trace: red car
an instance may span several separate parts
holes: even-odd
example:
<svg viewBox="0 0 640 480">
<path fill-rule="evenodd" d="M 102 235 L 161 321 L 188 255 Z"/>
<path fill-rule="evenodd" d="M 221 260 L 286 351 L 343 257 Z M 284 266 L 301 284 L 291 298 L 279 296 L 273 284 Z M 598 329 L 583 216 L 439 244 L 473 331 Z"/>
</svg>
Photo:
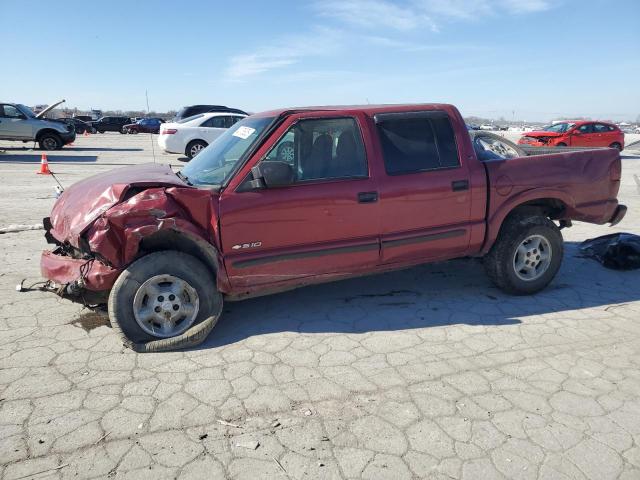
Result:
<svg viewBox="0 0 640 480">
<path fill-rule="evenodd" d="M 616 200 L 621 178 L 620 153 L 611 149 L 509 158 L 493 155 L 486 163 L 478 159 L 476 148 L 457 109 L 447 104 L 414 105 L 298 108 L 261 113 L 240 120 L 176 174 L 169 165 L 149 164 L 122 168 L 88 178 L 66 189 L 54 205 L 51 216 L 44 221 L 46 239 L 56 247 L 41 254 L 41 271 L 57 294 L 88 304 L 107 303 L 111 322 L 127 344 L 144 352 L 199 343 L 214 326 L 222 310 L 222 303 L 318 283 L 460 257 L 483 257 L 487 273 L 496 285 L 511 294 L 532 294 L 544 288 L 556 275 L 564 252 L 560 229 L 577 220 L 599 224 L 620 222 L 627 209 Z"/>
<path fill-rule="evenodd" d="M 606 147 L 615 148 L 621 152 L 624 148 L 624 134 L 616 125 L 605 122 L 597 121 L 572 121 L 558 123 L 544 127 L 539 131 L 527 132 L 518 142 L 519 145 L 554 147 Z"/>
</svg>

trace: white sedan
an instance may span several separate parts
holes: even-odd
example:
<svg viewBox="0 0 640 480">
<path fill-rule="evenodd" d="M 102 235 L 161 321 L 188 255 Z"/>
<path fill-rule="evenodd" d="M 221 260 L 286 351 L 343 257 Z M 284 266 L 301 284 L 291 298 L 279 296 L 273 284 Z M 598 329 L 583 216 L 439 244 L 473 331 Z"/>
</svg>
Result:
<svg viewBox="0 0 640 480">
<path fill-rule="evenodd" d="M 228 113 L 229 112 L 209 112 L 192 116 L 175 123 L 166 123 L 162 124 L 158 141 L 159 146 L 166 152 L 171 153 L 184 153 L 188 158 L 192 158 L 205 148 L 235 123 L 245 117 L 245 115 Z"/>
</svg>

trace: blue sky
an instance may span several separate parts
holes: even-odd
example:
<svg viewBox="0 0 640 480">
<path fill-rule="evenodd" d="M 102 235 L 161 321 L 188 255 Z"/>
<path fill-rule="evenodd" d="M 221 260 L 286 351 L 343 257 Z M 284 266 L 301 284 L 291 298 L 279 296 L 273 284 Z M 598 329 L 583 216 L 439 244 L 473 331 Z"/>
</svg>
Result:
<svg viewBox="0 0 640 480">
<path fill-rule="evenodd" d="M 390 0 L 198 1 L 176 0 L 90 2 L 67 0 L 29 1 L 0 0 L 0 57 L 4 63 L 0 74 L 1 100 L 33 105 L 66 98 L 69 107 L 113 109 L 144 109 L 147 89 L 152 110 L 164 111 L 195 103 L 219 103 L 255 111 L 293 105 L 425 102 L 454 102 L 467 115 L 526 120 L 547 120 L 562 115 L 633 121 L 640 115 L 640 0 Z"/>
</svg>

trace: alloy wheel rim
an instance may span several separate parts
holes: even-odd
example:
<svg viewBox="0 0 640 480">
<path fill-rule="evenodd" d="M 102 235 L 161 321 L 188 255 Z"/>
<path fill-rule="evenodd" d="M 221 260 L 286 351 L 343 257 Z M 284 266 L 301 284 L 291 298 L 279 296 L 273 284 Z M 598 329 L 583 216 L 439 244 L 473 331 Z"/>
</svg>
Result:
<svg viewBox="0 0 640 480">
<path fill-rule="evenodd" d="M 552 251 L 550 243 L 546 238 L 540 235 L 531 235 L 522 241 L 514 253 L 513 260 L 513 266 L 516 276 L 523 281 L 533 281 L 539 279 L 548 269 L 551 263 L 552 255 Z"/>
<path fill-rule="evenodd" d="M 192 156 L 196 156 L 200 151 L 204 149 L 204 146 L 201 144 L 196 144 L 191 147 L 191 152 Z"/>
<path fill-rule="evenodd" d="M 160 338 L 166 338 L 178 335 L 187 330 L 195 321 L 199 308 L 199 300 L 197 292 L 189 283 L 178 277 L 171 275 L 157 275 L 144 282 L 138 289 L 134 297 L 133 306 L 134 317 L 139 326 L 149 335 Z"/>
</svg>

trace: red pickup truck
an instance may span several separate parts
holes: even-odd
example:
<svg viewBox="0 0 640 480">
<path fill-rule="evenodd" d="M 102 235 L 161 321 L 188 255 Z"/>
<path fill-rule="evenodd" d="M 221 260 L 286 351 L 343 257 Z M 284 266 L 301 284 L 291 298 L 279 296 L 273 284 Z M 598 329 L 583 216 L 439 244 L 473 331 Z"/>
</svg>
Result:
<svg viewBox="0 0 640 480">
<path fill-rule="evenodd" d="M 459 257 L 482 256 L 491 281 L 510 294 L 532 294 L 544 288 L 557 273 L 564 252 L 560 229 L 576 220 L 600 224 L 620 222 L 627 209 L 617 201 L 622 165 L 617 149 L 605 149 L 511 158 L 494 154 L 477 156 L 483 144 L 473 141 L 457 108 L 444 104 L 345 107 L 318 107 L 272 111 L 243 118 L 176 174 L 169 166 L 152 164 L 128 167 L 90 177 L 65 190 L 45 221 L 46 239 L 57 247 L 42 254 L 40 270 L 59 294 L 89 304 L 107 303 L 112 324 L 129 345 L 146 351 L 192 343 L 206 335 L 220 316 L 223 299 L 231 301 L 321 282 Z"/>
</svg>

